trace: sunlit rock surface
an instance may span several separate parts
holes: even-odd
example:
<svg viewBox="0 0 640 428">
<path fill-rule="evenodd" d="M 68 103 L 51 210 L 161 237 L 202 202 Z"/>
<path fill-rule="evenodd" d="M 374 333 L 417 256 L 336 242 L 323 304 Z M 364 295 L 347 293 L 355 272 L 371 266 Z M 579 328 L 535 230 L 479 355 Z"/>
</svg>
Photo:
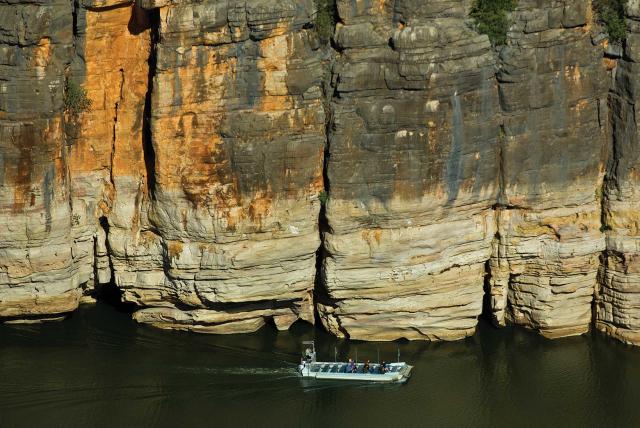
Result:
<svg viewBox="0 0 640 428">
<path fill-rule="evenodd" d="M 124 292 L 124 299 L 143 307 L 134 314 L 135 319 L 159 326 L 222 333 L 254 331 L 272 317 L 278 328 L 286 328 L 299 317 L 313 323 L 313 291 L 315 276 L 315 254 L 320 244 L 318 229 L 319 195 L 323 188 L 322 178 L 325 118 L 320 87 L 323 69 L 321 53 L 315 32 L 307 28 L 313 13 L 313 1 L 212 2 L 175 2 L 159 10 L 159 37 L 151 109 L 151 139 L 154 154 L 152 200 L 148 214 L 149 228 L 134 236 L 124 226 L 108 235 L 116 283 Z"/>
<path fill-rule="evenodd" d="M 68 160 L 64 130 L 63 101 L 65 70 L 73 53 L 72 13 L 69 1 L 61 0 L 20 4 L 13 2 L 0 4 L 0 318 L 11 319 L 65 313 L 76 309 L 81 294 L 79 287 L 86 278 L 81 274 L 70 231 Z"/>
<path fill-rule="evenodd" d="M 71 179 L 71 220 L 79 254 L 92 257 L 81 266 L 87 275 L 95 275 L 94 282 L 104 284 L 111 280 L 111 273 L 107 235 L 115 236 L 124 235 L 136 239 L 147 225 L 145 216 L 148 203 L 148 182 L 145 164 L 143 127 L 148 83 L 152 17 L 150 13 L 127 2 L 117 1 L 89 3 L 77 11 L 77 58 L 72 67 L 72 78 L 82 82 L 92 106 L 68 126 L 70 143 L 69 172 Z"/>
<path fill-rule="evenodd" d="M 329 138 L 328 182 L 330 198 L 327 207 L 328 231 L 324 234 L 325 252 L 323 279 L 325 297 L 318 304 L 319 317 L 332 333 L 356 339 L 394 340 L 399 338 L 455 340 L 472 334 L 482 309 L 484 265 L 490 255 L 495 226 L 492 208 L 498 196 L 498 92 L 494 74 L 495 60 L 488 38 L 469 29 L 465 21 L 466 2 L 438 2 L 404 1 L 393 4 L 383 1 L 366 2 L 338 0 L 341 23 L 335 31 L 339 50 L 333 70 L 336 95 L 332 103 L 333 124 Z"/>
<path fill-rule="evenodd" d="M 316 315 L 332 334 L 364 340 L 422 339 L 453 340 L 473 334 L 480 313 L 487 310 L 497 326 L 512 323 L 555 337 L 584 333 L 592 325 L 626 342 L 640 344 L 640 239 L 637 124 L 635 114 L 640 5 L 626 3 L 628 35 L 623 50 L 605 39 L 587 0 L 518 1 L 504 47 L 492 48 L 487 37 L 476 32 L 469 18 L 471 0 L 337 0 L 338 20 L 331 44 L 321 44 L 315 29 L 314 0 L 89 0 L 75 1 L 0 2 L 0 319 L 7 322 L 59 319 L 111 282 L 135 308 L 134 319 L 157 327 L 213 333 L 252 332 L 268 322 L 283 330 L 299 319 L 314 322 Z M 63 105 L 65 80 L 84 88 L 92 108 L 76 115 Z"/>
<path fill-rule="evenodd" d="M 640 98 L 640 93 L 638 89 L 640 68 L 637 63 L 640 59 L 640 3 L 630 1 L 626 9 L 627 13 L 628 33 L 623 57 L 617 61 L 617 67 L 613 70 L 615 79 L 610 99 L 611 109 L 611 122 L 613 134 L 613 146 L 608 165 L 603 218 L 603 227 L 607 236 L 607 250 L 604 257 L 604 267 L 596 301 L 597 327 L 602 330 L 627 343 L 640 345 L 640 153 L 636 104 Z"/>
<path fill-rule="evenodd" d="M 508 35 L 508 46 L 501 50 L 498 76 L 503 117 L 501 160 L 502 193 L 496 215 L 498 227 L 490 269 L 491 308 L 495 322 L 502 325 L 507 321 L 538 330 L 545 336 L 556 337 L 583 333 L 589 329 L 600 254 L 605 245 L 600 222 L 601 192 L 607 137 L 607 76 L 601 46 L 593 44 L 590 29 L 590 11 L 586 2 L 564 1 L 541 7 L 539 2 L 522 0 L 513 14 L 514 23 Z"/>
</svg>

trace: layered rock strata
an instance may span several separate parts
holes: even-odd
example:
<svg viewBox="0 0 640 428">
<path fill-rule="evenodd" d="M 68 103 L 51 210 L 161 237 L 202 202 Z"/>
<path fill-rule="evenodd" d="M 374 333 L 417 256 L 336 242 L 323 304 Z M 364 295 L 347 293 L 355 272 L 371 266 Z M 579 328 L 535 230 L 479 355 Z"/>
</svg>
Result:
<svg viewBox="0 0 640 428">
<path fill-rule="evenodd" d="M 65 84 L 65 70 L 73 53 L 72 10 L 67 0 L 23 3 L 0 3 L 0 319 L 30 318 L 42 316 L 50 318 L 76 309 L 81 293 L 79 286 L 87 280 L 79 268 L 78 257 L 74 254 L 70 220 L 68 166 L 66 151 L 63 110 L 63 92 Z"/>
<path fill-rule="evenodd" d="M 76 12 L 76 60 L 73 65 L 71 78 L 81 81 L 92 106 L 76 118 L 71 118 L 68 133 L 71 147 L 69 161 L 71 184 L 71 219 L 77 252 L 91 256 L 91 262 L 83 265 L 88 274 L 95 274 L 94 282 L 102 285 L 112 280 L 107 238 L 107 232 L 138 236 L 146 224 L 146 208 L 148 204 L 148 188 L 144 149 L 145 104 L 148 90 L 149 60 L 151 53 L 151 33 L 152 15 L 142 8 L 132 5 L 130 1 L 112 0 L 97 2 L 86 1 Z"/>
<path fill-rule="evenodd" d="M 601 190 L 607 139 L 607 76 L 600 46 L 592 44 L 588 2 L 559 1 L 543 6 L 537 1 L 521 0 L 512 16 L 513 23 L 508 35 L 508 46 L 501 50 L 498 76 L 503 117 L 501 159 L 502 191 L 497 212 L 498 231 L 490 264 L 491 307 L 495 322 L 502 325 L 507 321 L 538 330 L 545 336 L 555 337 L 584 333 L 589 329 L 592 313 L 591 308 L 599 265 L 599 256 L 605 245 L 600 222 Z"/>
<path fill-rule="evenodd" d="M 640 98 L 639 86 L 640 36 L 640 3 L 629 1 L 626 7 L 628 31 L 623 56 L 617 63 L 613 71 L 615 78 L 610 98 L 613 147 L 608 166 L 603 217 L 603 223 L 606 233 L 607 249 L 604 259 L 605 263 L 600 287 L 596 296 L 596 326 L 601 330 L 627 343 L 640 344 L 640 175 L 638 171 L 640 164 L 639 138 L 636 111 L 636 106 Z"/>
<path fill-rule="evenodd" d="M 324 326 L 335 335 L 367 340 L 420 339 L 458 339 L 472 334 L 482 309 L 484 264 L 490 255 L 495 223 L 492 208 L 498 193 L 498 93 L 494 77 L 495 60 L 488 38 L 471 30 L 465 21 L 468 2 L 375 1 L 367 2 L 343 0 L 337 2 L 340 18 L 335 37 L 340 54 L 336 56 L 333 79 L 335 86 L 328 177 L 330 197 L 327 207 L 328 230 L 324 235 L 324 298 L 317 307 Z"/>
<path fill-rule="evenodd" d="M 315 31 L 309 28 L 314 14 L 313 1 L 208 1 L 200 2 L 143 3 L 147 7 L 160 7 L 159 37 L 151 107 L 151 133 L 154 156 L 152 192 L 153 198 L 148 211 L 149 226 L 133 235 L 126 223 L 110 229 L 109 242 L 116 283 L 124 293 L 124 300 L 143 307 L 134 314 L 136 320 L 161 327 L 225 333 L 253 331 L 272 318 L 278 328 L 286 328 L 298 318 L 313 322 L 313 291 L 315 275 L 315 254 L 320 244 L 318 229 L 319 195 L 323 188 L 322 177 L 325 121 L 320 86 L 324 67 Z"/>
<path fill-rule="evenodd" d="M 605 46 L 588 0 L 518 1 L 504 47 L 493 49 L 486 36 L 478 34 L 468 16 L 472 0 L 337 0 L 337 24 L 331 46 L 321 46 L 314 28 L 314 0 L 109 0 L 0 2 L 0 320 L 11 321 L 56 318 L 73 310 L 99 284 L 113 282 L 136 308 L 134 319 L 160 327 L 215 333 L 252 332 L 271 320 L 282 330 L 299 319 L 314 322 L 314 310 L 330 333 L 356 339 L 459 339 L 473 333 L 484 302 L 496 325 L 514 323 L 554 337 L 584 333 L 591 324 L 627 343 L 640 343 L 639 198 L 635 77 L 640 11 L 635 1 L 626 3 L 628 35 L 623 50 Z M 64 105 L 65 81 L 83 87 L 92 106 L 79 114 Z"/>
</svg>

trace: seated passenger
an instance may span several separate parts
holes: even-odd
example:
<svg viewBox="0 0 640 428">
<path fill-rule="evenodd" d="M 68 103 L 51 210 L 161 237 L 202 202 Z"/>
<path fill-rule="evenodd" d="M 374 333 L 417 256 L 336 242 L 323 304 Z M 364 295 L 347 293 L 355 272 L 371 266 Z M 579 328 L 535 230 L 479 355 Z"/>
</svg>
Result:
<svg viewBox="0 0 640 428">
<path fill-rule="evenodd" d="M 384 361 L 383 361 L 380 366 L 380 373 L 383 374 L 387 372 L 388 371 L 386 362 Z"/>
<path fill-rule="evenodd" d="M 349 357 L 348 363 L 346 368 L 346 372 L 349 373 L 351 373 L 355 371 L 355 365 L 352 359 L 350 358 Z"/>
<path fill-rule="evenodd" d="M 363 373 L 369 373 L 370 366 L 370 362 L 371 361 L 367 360 L 364 365 L 363 369 Z"/>
</svg>

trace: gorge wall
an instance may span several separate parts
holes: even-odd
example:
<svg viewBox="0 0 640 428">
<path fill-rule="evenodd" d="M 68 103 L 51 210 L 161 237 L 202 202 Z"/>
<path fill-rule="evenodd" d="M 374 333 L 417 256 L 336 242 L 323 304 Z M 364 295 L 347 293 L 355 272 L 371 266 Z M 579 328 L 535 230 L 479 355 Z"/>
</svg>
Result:
<svg viewBox="0 0 640 428">
<path fill-rule="evenodd" d="M 483 311 L 498 325 L 517 324 L 552 338 L 583 333 L 593 326 L 625 342 L 640 344 L 640 190 L 637 122 L 635 109 L 640 36 L 640 5 L 627 2 L 627 37 L 621 50 L 607 43 L 588 0 L 518 0 L 504 46 L 497 48 L 475 30 L 469 17 L 472 0 L 336 0 L 336 27 L 329 45 L 316 32 L 316 2 L 310 0 L 41 0 L 28 2 L 0 1 L 0 319 L 11 323 L 63 317 L 110 283 L 119 289 L 122 300 L 135 306 L 134 319 L 159 327 L 215 333 L 250 332 L 269 322 L 284 330 L 297 320 L 320 321 L 333 335 L 368 340 L 420 339 L 451 340 L 472 335 Z M 64 102 L 70 82 L 83 87 L 92 106 L 76 114 Z"/>
</svg>

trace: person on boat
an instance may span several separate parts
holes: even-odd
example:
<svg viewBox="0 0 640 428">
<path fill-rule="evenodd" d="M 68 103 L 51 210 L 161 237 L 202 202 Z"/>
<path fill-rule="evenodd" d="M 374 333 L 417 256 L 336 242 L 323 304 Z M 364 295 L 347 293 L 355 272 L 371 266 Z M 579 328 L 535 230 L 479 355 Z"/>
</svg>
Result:
<svg viewBox="0 0 640 428">
<path fill-rule="evenodd" d="M 371 361 L 367 360 L 364 365 L 363 368 L 363 373 L 369 373 L 370 367 L 370 362 Z"/>
<path fill-rule="evenodd" d="M 347 373 L 353 373 L 355 370 L 355 365 L 352 359 L 350 358 L 349 357 L 348 364 L 346 370 Z"/>
<path fill-rule="evenodd" d="M 383 374 L 387 372 L 388 371 L 386 362 L 384 361 L 383 361 L 380 366 L 380 373 Z"/>
</svg>

